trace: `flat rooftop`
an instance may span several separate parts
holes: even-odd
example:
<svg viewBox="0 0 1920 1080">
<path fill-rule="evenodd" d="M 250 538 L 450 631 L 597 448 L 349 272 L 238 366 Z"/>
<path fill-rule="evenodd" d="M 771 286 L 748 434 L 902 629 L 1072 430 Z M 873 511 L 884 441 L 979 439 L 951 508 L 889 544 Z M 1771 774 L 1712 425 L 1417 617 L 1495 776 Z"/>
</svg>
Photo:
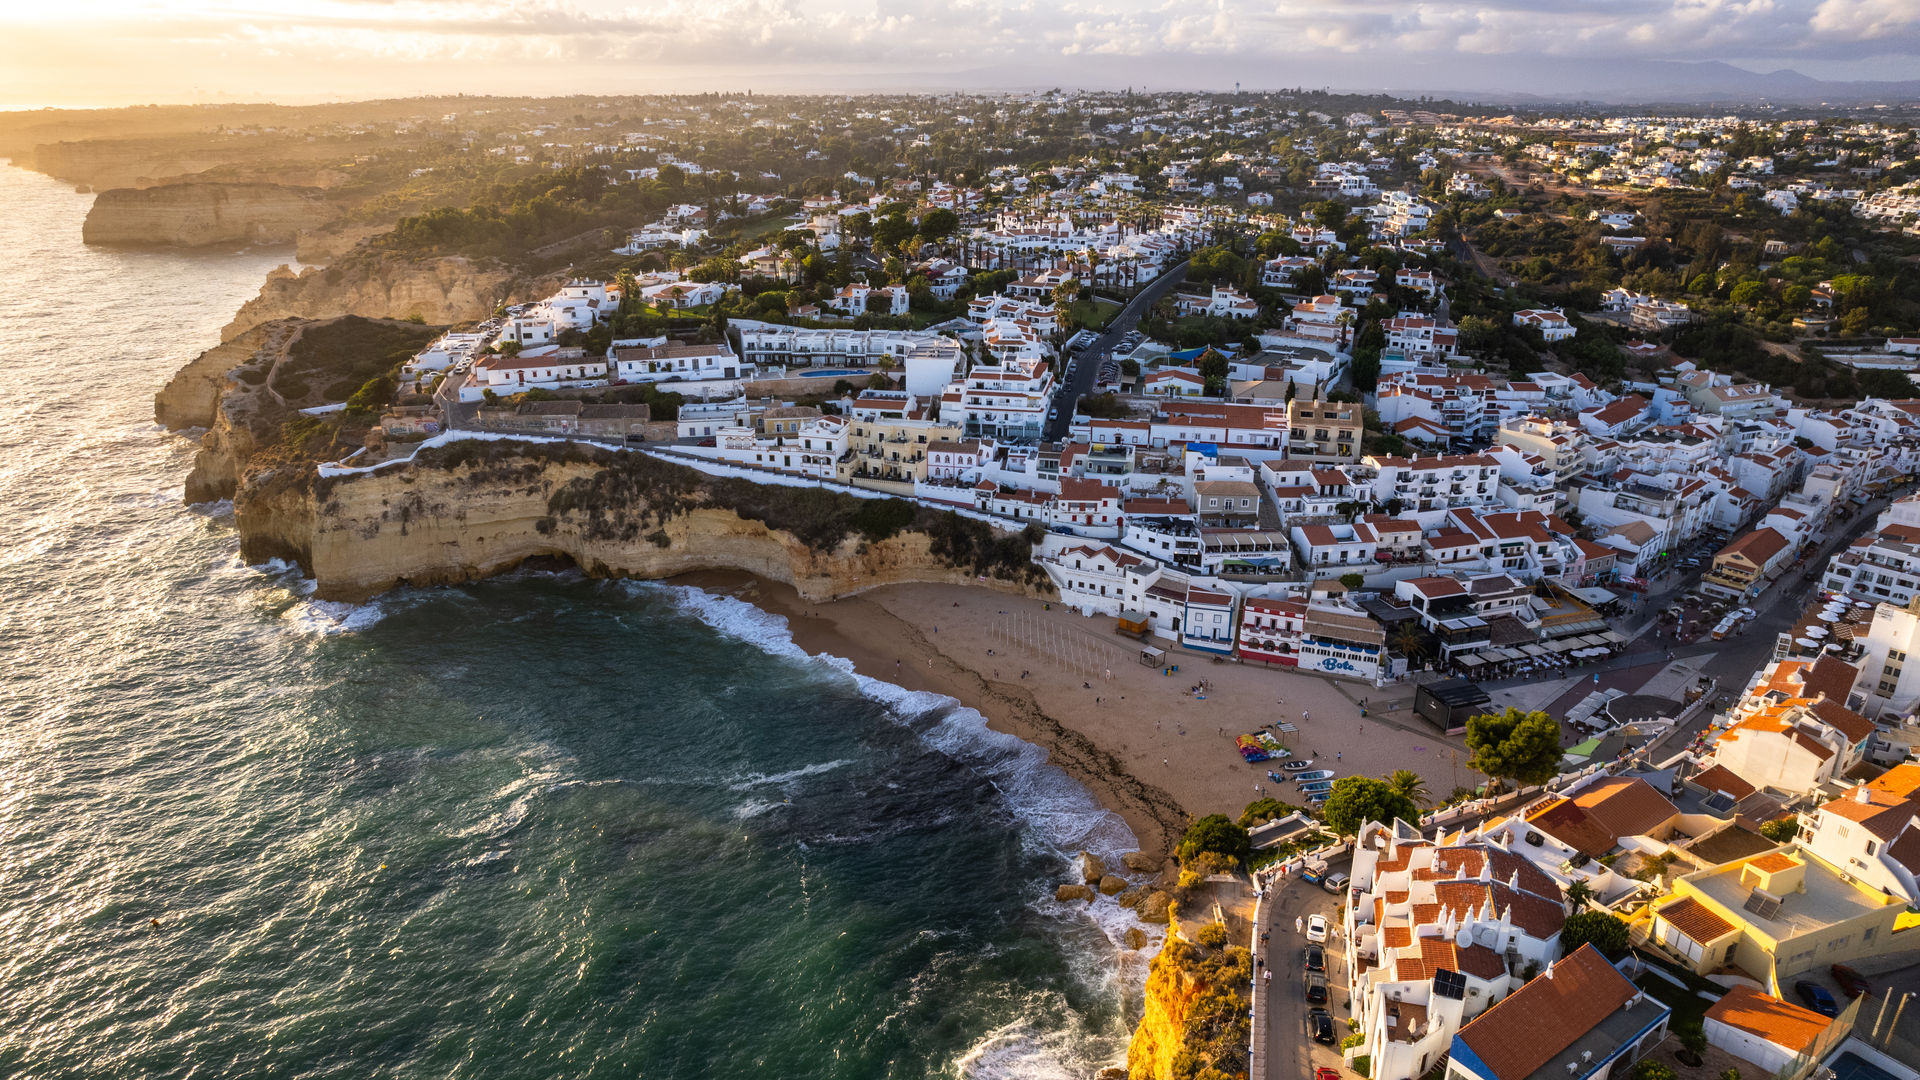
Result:
<svg viewBox="0 0 1920 1080">
<path fill-rule="evenodd" d="M 1612 1011 L 1596 1025 L 1540 1068 L 1529 1074 L 1527 1080 L 1566 1080 L 1570 1076 L 1586 1076 L 1595 1067 L 1584 1055 L 1589 1055 L 1596 1061 L 1633 1040 L 1643 1031 L 1655 1024 L 1668 1009 L 1659 999 L 1644 993 L 1629 1007 Z"/>
<path fill-rule="evenodd" d="M 1786 894 L 1776 915 L 1769 920 L 1743 910 L 1754 886 L 1742 881 L 1744 861 L 1688 879 L 1699 890 L 1778 940 L 1794 937 L 1876 911 L 1894 902 L 1891 897 L 1875 894 L 1840 879 L 1838 875 L 1810 856 L 1795 856 L 1805 863 L 1804 877 L 1805 891 Z"/>
</svg>

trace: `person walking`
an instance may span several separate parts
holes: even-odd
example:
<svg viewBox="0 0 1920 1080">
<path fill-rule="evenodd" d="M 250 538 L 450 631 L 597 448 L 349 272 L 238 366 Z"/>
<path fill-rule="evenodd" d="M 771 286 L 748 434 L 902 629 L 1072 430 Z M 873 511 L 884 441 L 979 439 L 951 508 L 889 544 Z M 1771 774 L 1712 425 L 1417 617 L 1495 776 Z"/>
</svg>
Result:
<svg viewBox="0 0 1920 1080">
<path fill-rule="evenodd" d="M 1304 933 L 1304 919 L 1300 916 L 1296 916 L 1296 933 Z"/>
</svg>

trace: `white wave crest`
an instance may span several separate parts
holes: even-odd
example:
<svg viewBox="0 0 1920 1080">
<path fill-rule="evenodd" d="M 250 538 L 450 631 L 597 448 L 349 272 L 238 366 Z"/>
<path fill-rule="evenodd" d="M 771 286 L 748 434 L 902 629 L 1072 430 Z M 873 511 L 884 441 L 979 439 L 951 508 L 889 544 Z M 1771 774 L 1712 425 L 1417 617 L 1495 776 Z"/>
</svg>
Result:
<svg viewBox="0 0 1920 1080">
<path fill-rule="evenodd" d="M 1025 1019 L 997 1028 L 963 1054 L 956 1064 L 959 1075 L 975 1080 L 1081 1080 L 1100 1066 L 1083 1060 L 1072 1035 L 1066 1031 L 1035 1032 Z"/>
<path fill-rule="evenodd" d="M 811 776 L 824 774 L 852 763 L 843 758 L 835 761 L 809 765 L 770 775 L 754 773 L 736 777 L 727 782 L 728 789 L 735 791 L 745 791 L 765 786 L 784 784 Z"/>
<path fill-rule="evenodd" d="M 292 605 L 280 616 L 299 633 L 315 636 L 326 636 L 363 631 L 378 623 L 387 614 L 379 603 L 357 604 L 307 599 Z"/>
</svg>

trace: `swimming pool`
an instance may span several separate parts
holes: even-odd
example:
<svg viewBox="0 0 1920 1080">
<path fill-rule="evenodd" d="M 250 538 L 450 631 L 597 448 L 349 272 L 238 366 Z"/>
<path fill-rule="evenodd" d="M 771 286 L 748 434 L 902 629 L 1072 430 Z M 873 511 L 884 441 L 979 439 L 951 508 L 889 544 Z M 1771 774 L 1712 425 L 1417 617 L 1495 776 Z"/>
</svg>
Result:
<svg viewBox="0 0 1920 1080">
<path fill-rule="evenodd" d="M 842 377 L 869 374 L 867 369 L 832 369 L 830 370 L 811 370 L 800 372 L 798 376 L 804 378 L 825 377 Z"/>
<path fill-rule="evenodd" d="M 1836 1080 L 1899 1080 L 1894 1074 L 1850 1051 L 1839 1055 L 1831 1064 Z"/>
</svg>

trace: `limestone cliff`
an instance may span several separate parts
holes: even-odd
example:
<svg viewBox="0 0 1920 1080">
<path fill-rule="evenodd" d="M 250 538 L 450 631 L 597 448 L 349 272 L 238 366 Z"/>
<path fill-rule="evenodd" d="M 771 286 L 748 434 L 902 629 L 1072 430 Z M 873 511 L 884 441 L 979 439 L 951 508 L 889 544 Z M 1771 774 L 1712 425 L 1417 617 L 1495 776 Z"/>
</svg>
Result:
<svg viewBox="0 0 1920 1080">
<path fill-rule="evenodd" d="M 353 313 L 372 318 L 406 319 L 417 316 L 430 324 L 441 325 L 484 319 L 502 302 L 551 294 L 562 282 L 559 276 L 527 278 L 501 266 L 486 266 L 458 256 L 409 260 L 379 257 L 369 252 L 358 252 L 326 268 L 310 268 L 297 274 L 285 266 L 270 273 L 258 296 L 244 304 L 221 336 L 227 340 L 263 323 L 282 318 L 318 319 Z"/>
<path fill-rule="evenodd" d="M 936 557 L 925 533 L 906 532 L 872 543 L 851 536 L 831 551 L 814 550 L 793 535 L 714 504 L 697 488 L 611 506 L 578 506 L 555 513 L 557 492 L 601 491 L 607 467 L 603 462 L 511 455 L 486 461 L 401 466 L 314 483 L 315 495 L 306 508 L 283 499 L 284 478 L 248 476 L 236 503 L 247 558 L 294 557 L 314 575 L 321 598 L 360 601 L 393 587 L 474 580 L 512 568 L 531 558 L 560 555 L 594 575 L 654 579 L 705 569 L 737 569 L 793 585 L 804 598 L 823 599 L 897 581 L 977 583 L 975 576 Z M 293 537 L 309 537 L 307 552 L 291 550 Z M 256 491 L 273 497 L 269 506 L 256 499 Z"/>
<path fill-rule="evenodd" d="M 1145 989 L 1143 1014 L 1128 1048 L 1127 1071 L 1128 1080 L 1184 1080 L 1210 1069 L 1230 1078 L 1247 1076 L 1246 1048 L 1250 1034 L 1247 987 L 1252 975 L 1251 954 L 1244 948 L 1216 943 L 1210 948 L 1170 934 L 1160 954 L 1153 959 Z"/>
<path fill-rule="evenodd" d="M 200 502 L 234 497 L 241 472 L 264 442 L 271 442 L 293 411 L 270 386 L 269 376 L 308 324 L 295 320 L 268 323 L 210 349 L 178 372 L 155 397 L 155 418 L 169 428 L 206 427 L 191 472 L 185 482 L 185 502 Z"/>
<path fill-rule="evenodd" d="M 115 188 L 98 193 L 83 226 L 83 240 L 90 244 L 195 247 L 219 244 L 291 243 L 301 231 L 314 229 L 335 217 L 337 212 L 315 189 L 264 183 L 225 183 L 191 182 L 141 188 Z"/>
</svg>

